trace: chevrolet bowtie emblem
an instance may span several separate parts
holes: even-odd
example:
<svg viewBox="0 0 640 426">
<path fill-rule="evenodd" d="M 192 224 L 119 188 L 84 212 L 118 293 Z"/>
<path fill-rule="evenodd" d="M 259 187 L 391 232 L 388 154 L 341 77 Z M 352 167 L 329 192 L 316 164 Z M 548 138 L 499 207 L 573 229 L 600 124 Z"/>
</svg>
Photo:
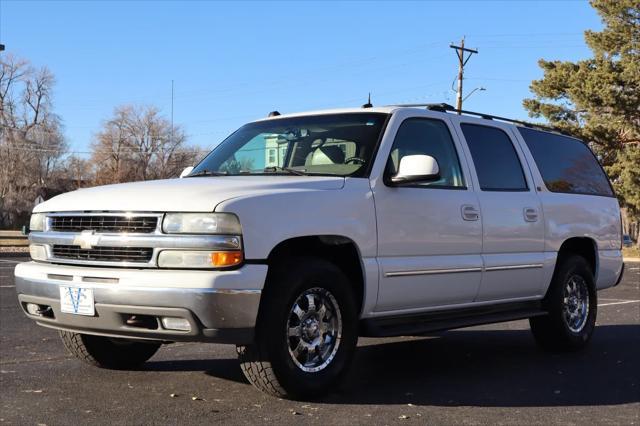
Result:
<svg viewBox="0 0 640 426">
<path fill-rule="evenodd" d="M 82 249 L 91 249 L 99 244 L 100 239 L 100 235 L 96 235 L 94 230 L 84 230 L 79 235 L 75 237 L 73 241 L 73 245 L 78 245 Z"/>
</svg>

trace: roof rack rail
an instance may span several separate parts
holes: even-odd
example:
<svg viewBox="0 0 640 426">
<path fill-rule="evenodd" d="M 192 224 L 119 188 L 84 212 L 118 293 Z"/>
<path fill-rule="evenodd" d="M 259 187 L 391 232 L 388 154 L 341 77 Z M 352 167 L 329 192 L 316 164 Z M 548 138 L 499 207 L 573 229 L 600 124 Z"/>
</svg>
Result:
<svg viewBox="0 0 640 426">
<path fill-rule="evenodd" d="M 496 120 L 508 122 L 524 126 L 530 128 L 537 128 L 542 130 L 549 131 L 571 136 L 571 134 L 561 129 L 555 127 L 518 120 L 489 114 L 464 110 L 460 110 L 461 114 L 477 116 L 484 119 L 491 120 Z M 458 113 L 458 110 L 453 106 L 446 103 L 425 103 L 423 104 L 401 104 L 393 105 L 391 106 L 404 107 L 424 107 L 428 110 L 442 112 L 449 112 Z"/>
</svg>

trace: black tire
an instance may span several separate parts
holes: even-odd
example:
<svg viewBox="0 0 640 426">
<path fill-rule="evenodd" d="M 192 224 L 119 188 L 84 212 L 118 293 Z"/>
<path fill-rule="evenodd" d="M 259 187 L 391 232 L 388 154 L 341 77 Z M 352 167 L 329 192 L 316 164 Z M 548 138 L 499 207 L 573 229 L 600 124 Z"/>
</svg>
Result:
<svg viewBox="0 0 640 426">
<path fill-rule="evenodd" d="M 90 365 L 110 369 L 133 369 L 138 367 L 152 357 L 160 347 L 161 343 L 151 342 L 144 342 L 75 333 L 66 331 L 60 331 L 59 333 L 63 343 L 68 352 L 80 360 Z"/>
<path fill-rule="evenodd" d="M 576 255 L 569 255 L 559 259 L 560 263 L 554 274 L 550 287 L 542 304 L 549 313 L 545 316 L 530 318 L 530 324 L 533 335 L 537 343 L 546 350 L 563 352 L 580 350 L 586 346 L 594 333 L 597 313 L 597 294 L 592 270 L 588 263 L 583 257 Z M 583 282 L 586 287 L 586 293 L 589 301 L 583 304 L 588 310 L 586 315 L 580 313 L 579 317 L 584 319 L 573 323 L 573 327 L 569 324 L 573 321 L 568 319 L 565 307 L 572 312 L 574 307 L 569 300 L 565 301 L 565 294 L 567 286 L 571 287 L 582 288 Z M 574 312 L 581 311 L 576 308 Z"/>
<path fill-rule="evenodd" d="M 352 286 L 343 272 L 333 264 L 322 259 L 306 258 L 293 258 L 269 275 L 268 285 L 265 290 L 256 327 L 256 340 L 254 344 L 237 348 L 241 368 L 249 382 L 265 393 L 283 398 L 314 398 L 325 394 L 340 383 L 352 360 L 357 342 L 358 313 Z M 311 339 L 302 317 L 314 315 L 314 310 L 323 306 L 328 310 L 336 307 L 337 315 L 315 315 L 321 324 L 328 324 L 331 318 L 341 322 L 341 333 L 334 332 L 338 327 L 331 328 L 334 336 L 341 336 L 334 340 L 330 356 L 328 348 L 323 363 L 315 367 L 307 363 L 309 355 L 319 364 L 324 358 L 318 354 L 330 345 L 316 346 L 314 350 L 301 349 L 302 338 Z M 315 301 L 313 310 L 307 305 L 304 315 L 291 311 L 296 306 L 304 305 L 304 298 L 310 294 Z M 324 341 L 329 340 L 330 333 L 324 333 L 328 328 L 321 328 L 314 335 Z M 299 334 L 292 335 L 290 331 L 300 326 Z M 304 364 L 295 354 L 306 360 Z M 291 325 L 299 320 L 299 326 Z M 319 371 L 308 371 L 320 367 Z"/>
</svg>

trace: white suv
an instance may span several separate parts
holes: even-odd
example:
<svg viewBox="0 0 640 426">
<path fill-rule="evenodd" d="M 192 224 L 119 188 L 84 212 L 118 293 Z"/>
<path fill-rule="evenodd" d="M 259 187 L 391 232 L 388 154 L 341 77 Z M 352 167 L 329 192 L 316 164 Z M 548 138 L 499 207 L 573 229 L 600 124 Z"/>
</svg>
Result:
<svg viewBox="0 0 640 426">
<path fill-rule="evenodd" d="M 358 336 L 418 335 L 438 330 L 528 318 L 537 343 L 552 350 L 576 350 L 586 345 L 595 328 L 598 290 L 617 285 L 623 273 L 620 209 L 607 177 L 586 144 L 574 138 L 523 123 L 477 113 L 454 114 L 450 106 L 442 104 L 336 110 L 286 115 L 274 114 L 239 128 L 182 178 L 104 186 L 63 194 L 35 207 L 31 222 L 30 250 L 33 261 L 18 265 L 15 272 L 19 301 L 27 316 L 43 326 L 58 329 L 66 348 L 83 361 L 105 368 L 131 368 L 148 360 L 164 342 L 201 341 L 237 344 L 241 367 L 250 382 L 262 390 L 277 396 L 308 397 L 328 392 L 345 373 L 354 353 Z"/>
</svg>

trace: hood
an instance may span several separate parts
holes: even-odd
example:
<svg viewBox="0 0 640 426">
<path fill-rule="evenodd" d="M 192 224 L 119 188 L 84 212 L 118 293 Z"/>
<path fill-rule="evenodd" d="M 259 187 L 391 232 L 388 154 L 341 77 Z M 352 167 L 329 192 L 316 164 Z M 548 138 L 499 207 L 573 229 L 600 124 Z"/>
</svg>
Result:
<svg viewBox="0 0 640 426">
<path fill-rule="evenodd" d="M 203 177 L 137 182 L 102 186 L 78 190 L 60 195 L 36 206 L 33 212 L 96 211 L 206 212 L 213 211 L 220 202 L 237 197 L 275 192 L 332 190 L 341 189 L 344 185 L 344 177 L 283 176 L 262 176 L 235 176 Z"/>
</svg>

